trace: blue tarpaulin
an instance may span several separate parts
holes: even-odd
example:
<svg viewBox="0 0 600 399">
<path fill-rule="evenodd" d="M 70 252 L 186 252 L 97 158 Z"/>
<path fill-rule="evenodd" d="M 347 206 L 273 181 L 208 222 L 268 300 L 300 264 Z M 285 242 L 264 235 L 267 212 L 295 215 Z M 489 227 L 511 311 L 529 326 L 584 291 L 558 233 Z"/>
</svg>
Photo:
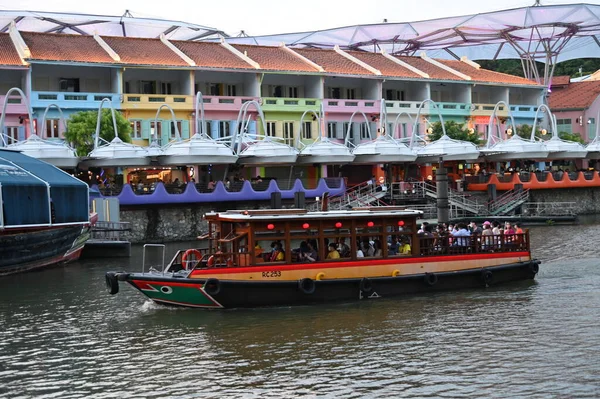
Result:
<svg viewBox="0 0 600 399">
<path fill-rule="evenodd" d="M 62 171 L 54 166 L 14 151 L 0 149 L 0 184 L 2 191 L 4 226 L 36 224 L 50 224 L 50 217 L 52 213 L 52 223 L 62 223 L 85 222 L 89 220 L 88 203 L 88 187 L 85 183 Z M 48 188 L 47 183 L 50 187 L 50 198 L 48 198 Z"/>
</svg>

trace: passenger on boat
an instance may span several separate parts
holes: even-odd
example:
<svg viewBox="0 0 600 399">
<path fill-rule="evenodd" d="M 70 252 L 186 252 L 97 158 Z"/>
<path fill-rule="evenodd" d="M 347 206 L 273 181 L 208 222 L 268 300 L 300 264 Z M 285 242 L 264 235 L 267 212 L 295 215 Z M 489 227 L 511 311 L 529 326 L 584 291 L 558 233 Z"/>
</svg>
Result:
<svg viewBox="0 0 600 399">
<path fill-rule="evenodd" d="M 341 257 L 349 257 L 350 255 L 350 248 L 345 242 L 345 238 L 343 237 L 342 236 L 339 240 L 338 248 L 337 249 Z"/>
<path fill-rule="evenodd" d="M 207 188 L 209 191 L 213 191 L 215 189 L 215 185 L 216 185 L 213 179 L 211 178 L 207 186 Z"/>
<path fill-rule="evenodd" d="M 490 250 L 494 248 L 493 235 L 492 229 L 491 228 L 491 224 L 488 220 L 483 223 L 482 239 L 481 243 L 483 251 L 484 250 Z"/>
<path fill-rule="evenodd" d="M 391 238 L 391 242 L 389 242 L 388 247 L 388 255 L 393 256 L 393 255 L 397 255 L 399 246 L 397 238 L 395 236 Z"/>
<path fill-rule="evenodd" d="M 503 232 L 505 240 L 505 243 L 513 245 L 515 242 L 515 231 L 512 227 L 510 222 L 506 222 L 505 224 L 505 228 Z"/>
<path fill-rule="evenodd" d="M 408 237 L 402 236 L 400 240 L 401 240 L 401 245 L 399 249 L 399 254 L 402 255 L 411 255 L 412 253 Z"/>
<path fill-rule="evenodd" d="M 482 229 L 481 227 L 477 226 L 477 225 L 475 221 L 471 221 L 469 225 L 469 229 L 470 229 L 472 235 L 481 235 L 483 230 Z"/>
<path fill-rule="evenodd" d="M 522 238 L 524 233 L 523 229 L 521 227 L 521 223 L 519 222 L 515 222 L 517 223 L 514 223 L 515 234 L 517 235 L 516 238 L 517 242 L 522 242 Z"/>
<path fill-rule="evenodd" d="M 458 225 L 458 229 L 457 231 L 452 233 L 452 236 L 456 239 L 452 242 L 454 246 L 463 247 L 468 247 L 470 244 L 470 238 L 471 234 L 464 223 L 459 223 Z"/>
<path fill-rule="evenodd" d="M 373 256 L 377 257 L 381 257 L 383 253 L 382 252 L 381 244 L 380 240 L 377 239 L 373 241 L 374 254 Z"/>
<path fill-rule="evenodd" d="M 263 252 L 263 248 L 261 247 L 259 243 L 256 243 L 255 247 L 254 248 L 254 254 L 256 258 L 260 258 Z"/>
<path fill-rule="evenodd" d="M 311 241 L 306 242 L 307 250 L 303 255 L 303 260 L 307 262 L 316 262 L 318 259 L 318 254 Z"/>
<path fill-rule="evenodd" d="M 281 243 L 277 242 L 275 242 L 274 250 L 271 255 L 270 261 L 272 262 L 279 261 L 283 261 L 285 258 L 285 254 L 282 248 L 282 247 Z"/>
<path fill-rule="evenodd" d="M 340 255 L 336 248 L 336 246 L 334 243 L 330 243 L 328 249 L 329 247 L 329 251 L 326 259 L 340 259 Z"/>
</svg>

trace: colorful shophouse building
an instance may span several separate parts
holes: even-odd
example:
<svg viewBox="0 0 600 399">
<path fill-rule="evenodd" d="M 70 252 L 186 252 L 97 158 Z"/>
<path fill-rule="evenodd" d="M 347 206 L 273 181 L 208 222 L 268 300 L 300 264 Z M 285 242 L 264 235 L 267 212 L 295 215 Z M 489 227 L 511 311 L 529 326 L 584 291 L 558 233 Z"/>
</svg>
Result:
<svg viewBox="0 0 600 399">
<path fill-rule="evenodd" d="M 502 101 L 508 104 L 518 121 L 531 124 L 538 104 L 542 101 L 543 87 L 523 78 L 485 70 L 470 60 L 438 61 L 424 55 L 412 57 L 334 49 L 290 48 L 282 45 L 276 46 L 231 45 L 225 42 L 170 41 L 163 36 L 153 39 L 20 32 L 13 28 L 9 34 L 0 34 L 0 61 L 9 72 L 0 78 L 0 87 L 16 86 L 22 88 L 30 99 L 38 132 L 42 136 L 61 139 L 64 129 L 59 120 L 59 106 L 65 118 L 80 110 L 96 110 L 101 100 L 106 98 L 132 122 L 134 144 L 149 145 L 153 138 L 163 145 L 175 139 L 175 124 L 184 140 L 196 132 L 195 93 L 203 92 L 206 130 L 214 139 L 234 135 L 239 110 L 246 101 L 257 100 L 264 111 L 266 132 L 252 107 L 250 133 L 278 137 L 293 146 L 300 139 L 305 145 L 316 139 L 319 129 L 314 113 L 324 112 L 322 134 L 335 141 L 343 142 L 349 132 L 348 141 L 356 145 L 385 132 L 400 138 L 410 136 L 412 119 L 416 116 L 419 104 L 427 98 L 438 102 L 444 120 L 453 120 L 468 125 L 485 137 L 487 124 L 495 103 Z M 342 175 L 355 182 L 367 180 L 374 171 L 368 167 L 308 165 L 294 168 L 294 176 L 313 178 Z M 287 178 L 289 168 L 275 167 L 252 168 L 240 173 Z M 424 131 L 428 123 L 439 120 L 438 114 L 427 106 L 421 112 L 420 131 Z M 12 125 L 24 114 L 15 106 L 10 112 Z M 164 103 L 174 110 L 175 119 L 166 108 L 156 117 L 157 110 Z M 387 114 L 387 127 L 381 119 L 382 100 Z M 499 116 L 506 119 L 507 109 L 500 109 Z M 43 114 L 49 106 L 46 121 L 42 126 Z"/>
</svg>

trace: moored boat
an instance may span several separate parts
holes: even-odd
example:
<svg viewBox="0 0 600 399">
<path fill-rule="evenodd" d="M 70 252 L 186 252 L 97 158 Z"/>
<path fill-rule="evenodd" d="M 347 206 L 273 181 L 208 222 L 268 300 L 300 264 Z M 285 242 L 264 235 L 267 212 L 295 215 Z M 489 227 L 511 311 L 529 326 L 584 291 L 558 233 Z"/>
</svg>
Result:
<svg viewBox="0 0 600 399">
<path fill-rule="evenodd" d="M 0 149 L 0 275 L 11 274 L 74 260 L 78 258 L 89 235 L 90 222 L 88 188 L 86 184 L 53 166 L 15 151 Z"/>
<path fill-rule="evenodd" d="M 472 287 L 484 287 L 513 281 L 533 279 L 539 270 L 539 261 L 531 257 L 528 232 L 512 235 L 473 237 L 422 237 L 417 232 L 417 218 L 421 212 L 397 207 L 379 207 L 344 211 L 311 212 L 301 209 L 232 211 L 205 214 L 209 232 L 200 239 L 203 244 L 196 248 L 178 251 L 166 266 L 151 267 L 146 271 L 146 246 L 144 250 L 143 272 L 139 273 L 106 272 L 106 281 L 109 292 L 115 295 L 119 290 L 119 282 L 126 282 L 157 303 L 200 308 L 226 308 L 297 305 L 395 296 L 413 293 Z"/>
</svg>

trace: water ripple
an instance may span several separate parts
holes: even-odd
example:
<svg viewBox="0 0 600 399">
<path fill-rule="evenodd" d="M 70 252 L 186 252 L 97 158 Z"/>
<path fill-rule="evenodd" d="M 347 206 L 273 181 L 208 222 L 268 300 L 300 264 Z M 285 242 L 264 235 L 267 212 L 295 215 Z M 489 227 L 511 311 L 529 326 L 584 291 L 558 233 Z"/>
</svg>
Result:
<svg viewBox="0 0 600 399">
<path fill-rule="evenodd" d="M 532 234 L 536 255 L 545 261 L 535 282 L 488 289 L 415 296 L 407 298 L 310 307 L 217 311 L 165 308 L 144 299 L 140 294 L 124 287 L 117 297 L 105 294 L 103 271 L 128 268 L 119 261 L 91 262 L 0 279 L 0 396 L 30 398 L 197 398 L 319 398 L 323 397 L 498 398 L 600 397 L 598 350 L 600 346 L 600 272 L 595 248 L 590 248 L 589 238 L 598 236 L 598 224 L 577 226 L 536 228 Z"/>
</svg>

